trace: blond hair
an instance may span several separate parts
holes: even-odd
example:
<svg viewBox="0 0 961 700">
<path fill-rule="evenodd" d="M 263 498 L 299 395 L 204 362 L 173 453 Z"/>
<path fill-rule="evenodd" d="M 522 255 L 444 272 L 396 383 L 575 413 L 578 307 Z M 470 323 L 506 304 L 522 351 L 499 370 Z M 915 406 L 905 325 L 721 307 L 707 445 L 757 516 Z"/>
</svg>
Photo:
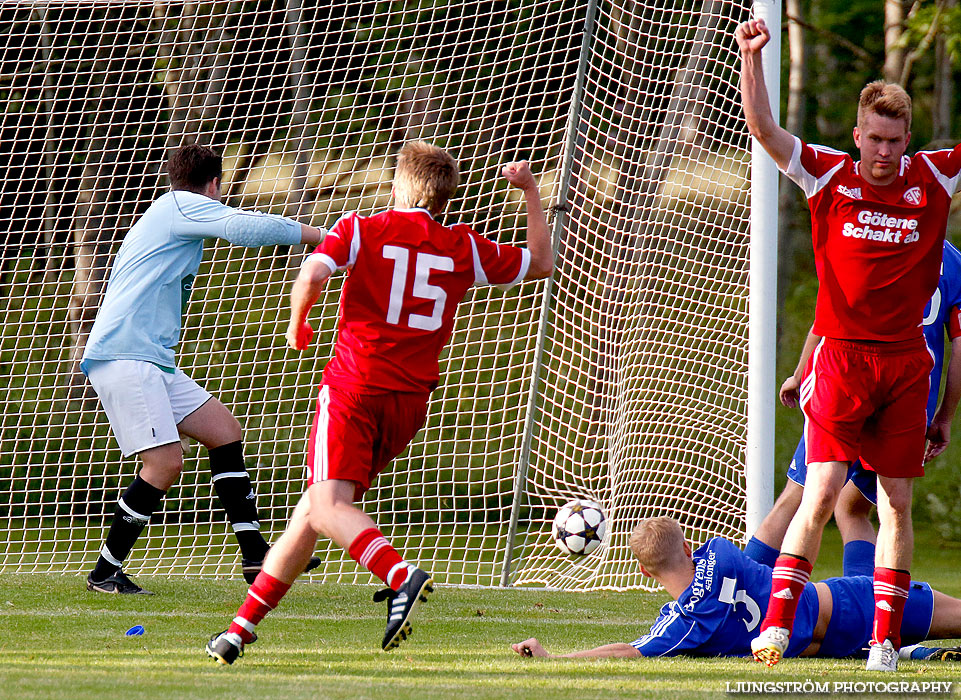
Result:
<svg viewBox="0 0 961 700">
<path fill-rule="evenodd" d="M 406 144 L 399 153 L 393 182 L 395 194 L 400 205 L 411 207 L 423 207 L 432 212 L 440 212 L 455 193 L 459 183 L 459 175 L 457 163 L 445 150 L 423 141 L 414 141 Z"/>
<path fill-rule="evenodd" d="M 905 124 L 905 132 L 910 131 L 912 119 L 912 99 L 900 85 L 880 80 L 867 84 L 860 93 L 857 120 L 859 128 L 863 127 L 863 119 L 868 112 L 884 117 L 903 120 Z"/>
<path fill-rule="evenodd" d="M 642 566 L 652 574 L 664 572 L 686 558 L 684 547 L 685 539 L 678 520 L 668 517 L 654 517 L 641 520 L 633 530 L 629 540 L 631 550 Z"/>
</svg>

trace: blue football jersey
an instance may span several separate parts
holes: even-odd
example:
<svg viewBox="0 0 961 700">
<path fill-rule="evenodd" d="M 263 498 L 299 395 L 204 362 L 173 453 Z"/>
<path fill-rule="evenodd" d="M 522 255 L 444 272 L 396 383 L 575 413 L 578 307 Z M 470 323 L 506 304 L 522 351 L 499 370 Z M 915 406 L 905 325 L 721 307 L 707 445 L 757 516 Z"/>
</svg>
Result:
<svg viewBox="0 0 961 700">
<path fill-rule="evenodd" d="M 932 419 L 937 408 L 944 362 L 945 331 L 949 324 L 951 310 L 955 307 L 961 307 L 961 251 L 946 240 L 944 246 L 940 280 L 936 290 L 925 308 L 923 332 L 928 346 L 933 354 L 935 365 L 931 373 L 931 386 L 926 410 L 929 423 Z"/>
<path fill-rule="evenodd" d="M 701 656 L 749 656 L 751 640 L 759 634 L 759 626 L 764 617 L 770 596 L 772 569 L 752 560 L 730 541 L 715 536 L 694 552 L 695 574 L 692 583 L 677 600 L 664 605 L 648 633 L 631 644 L 644 656 L 696 655 Z M 813 583 L 807 583 L 800 599 L 793 632 L 786 656 L 797 656 L 810 645 L 818 614 L 817 594 Z"/>
</svg>

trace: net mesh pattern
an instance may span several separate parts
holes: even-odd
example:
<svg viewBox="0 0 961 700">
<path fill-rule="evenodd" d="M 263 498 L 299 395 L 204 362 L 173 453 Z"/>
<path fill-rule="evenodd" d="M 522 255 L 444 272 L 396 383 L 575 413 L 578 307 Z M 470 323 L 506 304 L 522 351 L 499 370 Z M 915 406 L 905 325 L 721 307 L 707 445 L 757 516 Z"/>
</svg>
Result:
<svg viewBox="0 0 961 700">
<path fill-rule="evenodd" d="M 224 201 L 329 227 L 344 212 L 372 213 L 390 206 L 393 156 L 408 139 L 427 139 L 450 150 L 460 162 L 463 186 L 443 222 L 465 222 L 499 242 L 524 244 L 523 202 L 498 174 L 503 162 L 530 159 L 555 228 L 558 258 L 552 282 L 526 282 L 507 292 L 477 287 L 461 305 L 425 427 L 366 496 L 364 506 L 400 551 L 448 584 L 498 586 L 504 572 L 519 464 L 524 470 L 509 582 L 579 589 L 647 586 L 631 560 L 626 537 L 642 515 L 675 515 L 696 544 L 715 534 L 740 538 L 744 528 L 743 452 L 745 439 L 748 143 L 738 104 L 732 31 L 746 6 L 731 2 L 537 0 L 529 2 L 320 2 L 157 2 L 5 2 L 0 7 L 4 42 L 0 56 L 0 221 L 4 226 L 0 286 L 0 571 L 80 573 L 93 565 L 119 494 L 139 467 L 136 459 L 121 457 L 99 403 L 76 365 L 103 295 L 113 256 L 134 220 L 167 188 L 163 168 L 169 148 L 197 140 L 225 153 Z M 296 356 L 284 344 L 289 288 L 306 250 L 301 246 L 248 249 L 210 240 L 185 319 L 177 365 L 230 408 L 243 425 L 248 470 L 257 490 L 263 531 L 275 539 L 303 490 L 306 444 L 320 372 L 332 350 L 341 279 L 334 278 L 310 316 L 320 329 L 312 351 Z M 211 488 L 205 449 L 190 445 L 183 471 L 127 562 L 131 574 L 237 576 L 240 556 Z M 587 558 L 562 557 L 550 540 L 550 522 L 559 505 L 584 496 L 604 505 L 611 529 L 606 545 Z M 322 539 L 320 577 L 347 582 L 371 582 L 371 576 Z"/>
</svg>

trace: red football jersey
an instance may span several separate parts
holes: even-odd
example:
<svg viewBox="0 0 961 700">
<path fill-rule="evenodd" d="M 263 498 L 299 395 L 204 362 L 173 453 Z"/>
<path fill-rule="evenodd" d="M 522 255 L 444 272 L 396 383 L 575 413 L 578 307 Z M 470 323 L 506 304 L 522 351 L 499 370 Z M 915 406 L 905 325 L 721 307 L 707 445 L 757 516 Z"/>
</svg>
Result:
<svg viewBox="0 0 961 700">
<path fill-rule="evenodd" d="M 324 383 L 355 393 L 428 392 L 438 385 L 438 359 L 452 332 L 457 305 L 473 285 L 491 284 L 509 288 L 525 278 L 530 262 L 529 250 L 492 242 L 465 225 L 442 226 L 424 209 L 392 209 L 367 218 L 351 213 L 340 218 L 311 256 L 318 256 L 333 271 L 349 269 L 342 293 L 334 357 L 324 369 Z"/>
<path fill-rule="evenodd" d="M 907 340 L 921 335 L 924 307 L 938 285 L 942 252 L 951 198 L 958 186 L 961 169 L 961 146 L 902 157 L 898 178 L 888 186 L 871 186 L 859 174 L 859 164 L 845 153 L 821 146 L 811 146 L 797 139 L 787 175 L 804 190 L 811 210 L 813 246 L 819 284 L 813 333 L 837 339 L 889 341 Z"/>
</svg>

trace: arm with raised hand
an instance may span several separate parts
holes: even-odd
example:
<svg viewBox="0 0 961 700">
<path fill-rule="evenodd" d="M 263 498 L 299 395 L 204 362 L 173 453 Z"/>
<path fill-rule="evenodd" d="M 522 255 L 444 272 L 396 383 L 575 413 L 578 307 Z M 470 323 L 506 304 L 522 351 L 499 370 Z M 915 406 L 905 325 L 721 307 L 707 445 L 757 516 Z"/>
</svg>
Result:
<svg viewBox="0 0 961 700">
<path fill-rule="evenodd" d="M 770 39 L 770 32 L 764 21 L 751 19 L 739 25 L 735 31 L 735 36 L 741 56 L 741 68 L 740 85 L 743 110 L 749 131 L 758 141 L 782 170 L 787 170 L 795 145 L 795 138 L 775 121 L 770 106 L 769 96 L 764 80 L 761 51 Z"/>
<path fill-rule="evenodd" d="M 525 279 L 540 279 L 548 277 L 552 274 L 554 263 L 551 236 L 536 180 L 526 160 L 507 164 L 501 172 L 509 183 L 523 192 L 527 215 L 526 243 L 530 256 L 530 263 Z"/>
</svg>

